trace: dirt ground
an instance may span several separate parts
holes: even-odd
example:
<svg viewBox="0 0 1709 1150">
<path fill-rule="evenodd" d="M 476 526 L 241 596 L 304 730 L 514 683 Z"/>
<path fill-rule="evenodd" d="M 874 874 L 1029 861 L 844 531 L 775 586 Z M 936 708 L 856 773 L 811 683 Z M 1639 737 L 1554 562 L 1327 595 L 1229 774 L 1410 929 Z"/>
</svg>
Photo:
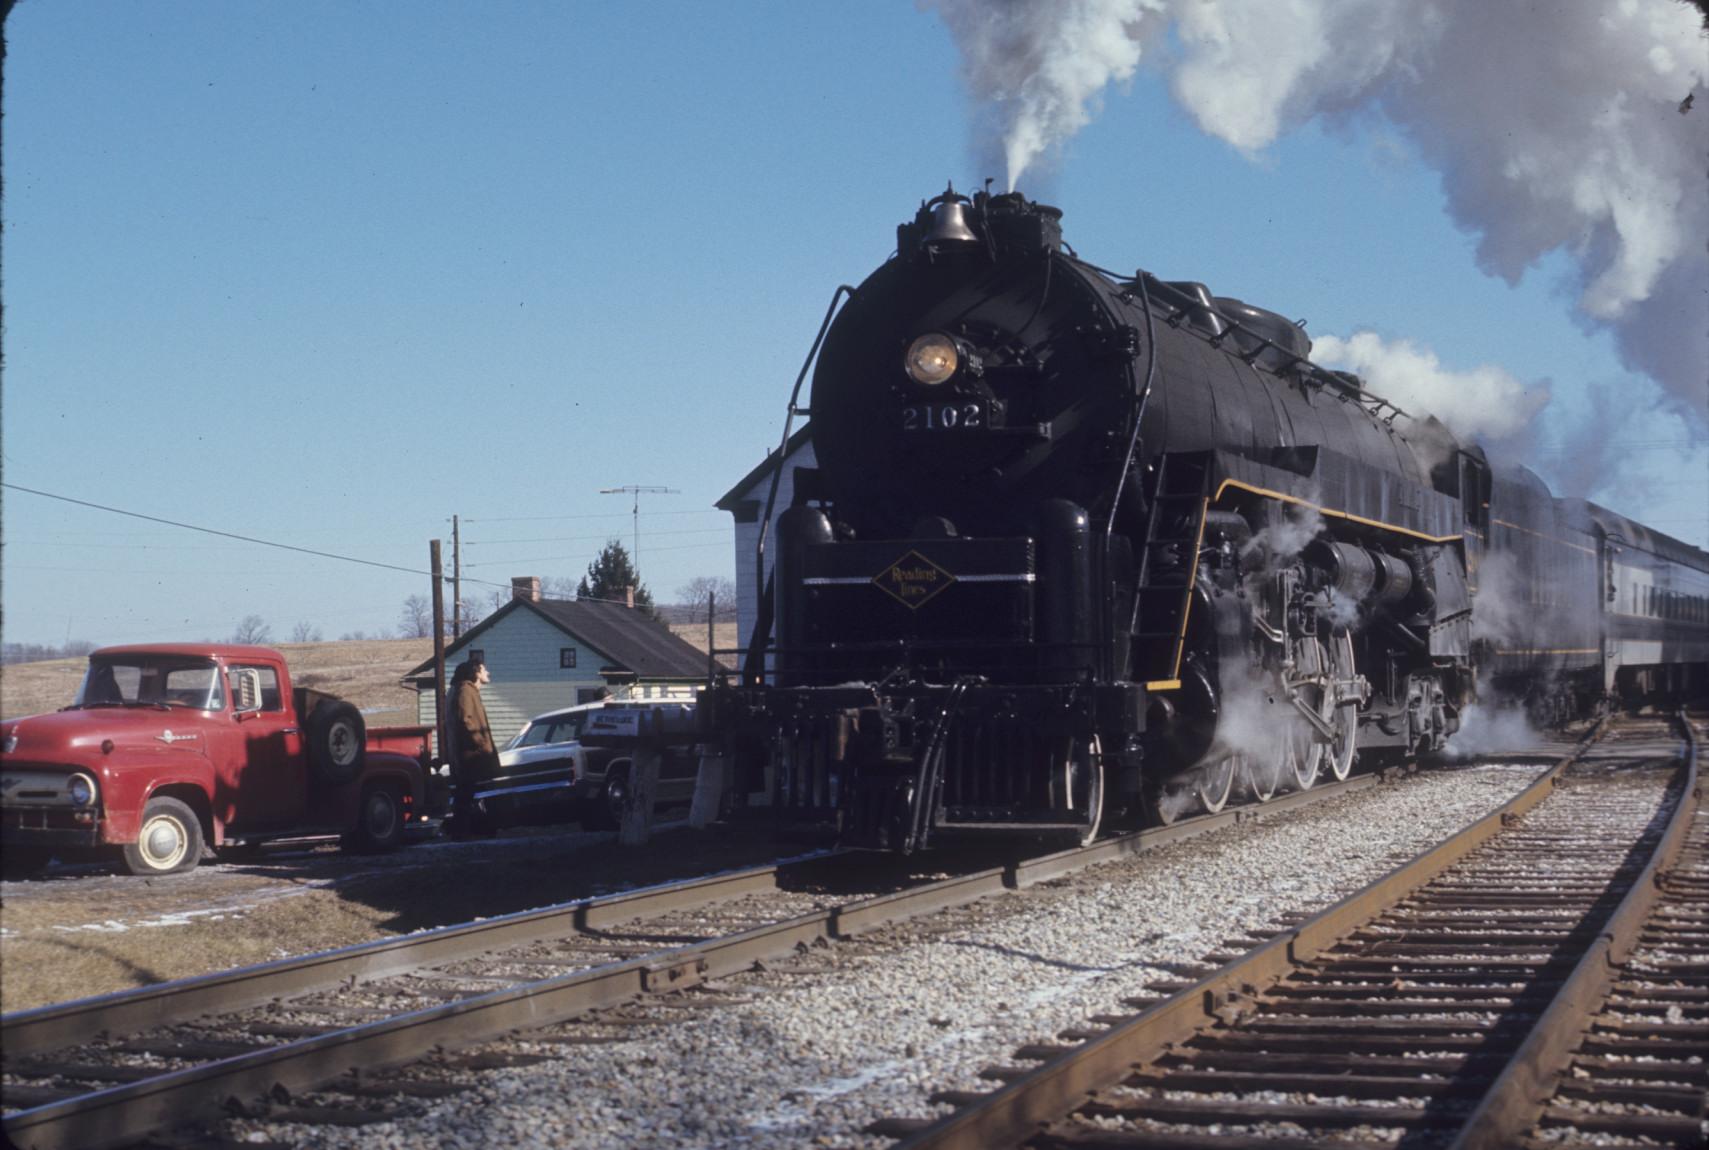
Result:
<svg viewBox="0 0 1709 1150">
<path fill-rule="evenodd" d="M 768 862 L 779 853 L 768 836 L 716 828 L 697 832 L 680 823 L 665 823 L 647 847 L 619 848 L 612 833 L 585 832 L 577 827 L 517 829 L 492 840 L 423 842 L 386 856 L 345 855 L 332 846 L 271 850 L 239 863 L 206 863 L 187 874 L 157 878 L 129 877 L 100 866 L 56 867 L 37 880 L 0 883 L 0 1010 L 6 1012 L 545 906 L 591 895 Z"/>
</svg>

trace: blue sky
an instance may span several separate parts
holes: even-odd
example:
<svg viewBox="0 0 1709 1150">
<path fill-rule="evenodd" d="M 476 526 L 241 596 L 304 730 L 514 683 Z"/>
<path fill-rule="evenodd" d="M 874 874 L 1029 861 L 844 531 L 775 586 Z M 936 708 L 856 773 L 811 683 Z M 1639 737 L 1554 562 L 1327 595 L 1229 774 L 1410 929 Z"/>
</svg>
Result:
<svg viewBox="0 0 1709 1150">
<path fill-rule="evenodd" d="M 906 4 L 285 4 L 23 0 L 5 26 L 3 478 L 7 484 L 407 570 L 365 566 L 258 546 L 5 490 L 3 639 L 35 643 L 223 638 L 254 613 L 282 640 L 302 621 L 329 637 L 392 628 L 406 596 L 428 593 L 427 544 L 462 516 L 466 577 L 504 584 L 512 575 L 579 576 L 607 537 L 630 539 L 629 499 L 599 490 L 632 483 L 679 489 L 642 500 L 640 571 L 661 601 L 694 576 L 733 573 L 729 520 L 710 505 L 778 440 L 788 390 L 835 285 L 858 282 L 894 248 L 894 229 L 924 197 L 991 176 L 952 38 L 937 13 Z M 1652 385 L 1623 366 L 1611 338 L 1574 317 L 1568 258 L 1548 255 L 1513 285 L 1479 270 L 1476 236 L 1450 220 L 1441 176 L 1378 110 L 1334 123 L 1311 120 L 1252 155 L 1200 130 L 1174 99 L 1163 72 L 1142 67 L 1052 159 L 1022 179 L 1022 190 L 1063 207 L 1066 239 L 1093 263 L 1194 279 L 1345 336 L 1361 329 L 1427 346 L 1451 372 L 1495 365 L 1528 387 L 1547 385 L 1560 412 L 1586 409 L 1588 389 L 1634 396 Z M 1695 543 L 1709 542 L 1709 478 L 1637 479 L 1595 497 Z M 1666 446 L 1665 469 L 1700 465 L 1703 424 L 1675 418 L 1619 433 Z M 1534 436 L 1544 472 L 1570 441 Z"/>
</svg>

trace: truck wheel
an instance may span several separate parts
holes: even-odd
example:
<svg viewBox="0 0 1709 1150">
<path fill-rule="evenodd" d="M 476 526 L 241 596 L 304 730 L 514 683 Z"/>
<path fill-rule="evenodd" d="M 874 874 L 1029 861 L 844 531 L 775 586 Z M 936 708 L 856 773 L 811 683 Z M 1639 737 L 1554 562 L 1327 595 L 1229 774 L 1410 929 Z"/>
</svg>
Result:
<svg viewBox="0 0 1709 1150">
<path fill-rule="evenodd" d="M 370 787 L 364 792 L 359 810 L 357 827 L 345 838 L 345 847 L 363 853 L 379 853 L 394 849 L 401 844 L 404 836 L 404 814 L 401 796 L 395 784 L 379 784 Z"/>
<path fill-rule="evenodd" d="M 138 841 L 123 848 L 123 857 L 126 868 L 132 875 L 153 876 L 189 871 L 199 863 L 203 845 L 203 837 L 199 819 L 189 806 L 174 798 L 162 796 L 150 800 L 144 810 Z"/>
<path fill-rule="evenodd" d="M 311 772 L 321 782 L 332 786 L 345 785 L 360 775 L 365 764 L 365 724 L 360 714 L 352 704 L 342 700 L 326 699 L 316 704 L 307 721 L 308 755 Z"/>
<path fill-rule="evenodd" d="M 586 813 L 582 821 L 585 829 L 594 830 L 613 830 L 619 828 L 629 794 L 628 761 L 619 759 L 608 766 L 604 785 L 598 795 L 589 800 Z"/>
</svg>

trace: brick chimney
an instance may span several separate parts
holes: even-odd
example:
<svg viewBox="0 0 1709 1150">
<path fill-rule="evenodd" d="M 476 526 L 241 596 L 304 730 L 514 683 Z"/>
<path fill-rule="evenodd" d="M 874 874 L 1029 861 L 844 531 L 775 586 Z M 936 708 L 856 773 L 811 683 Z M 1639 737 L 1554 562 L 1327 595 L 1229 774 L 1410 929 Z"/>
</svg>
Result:
<svg viewBox="0 0 1709 1150">
<path fill-rule="evenodd" d="M 626 606 L 630 609 L 635 608 L 635 587 L 632 585 L 628 585 L 625 590 L 626 602 Z"/>
<path fill-rule="evenodd" d="M 511 581 L 512 598 L 536 603 L 541 601 L 541 588 L 539 576 L 526 576 L 524 577 L 513 577 Z"/>
</svg>

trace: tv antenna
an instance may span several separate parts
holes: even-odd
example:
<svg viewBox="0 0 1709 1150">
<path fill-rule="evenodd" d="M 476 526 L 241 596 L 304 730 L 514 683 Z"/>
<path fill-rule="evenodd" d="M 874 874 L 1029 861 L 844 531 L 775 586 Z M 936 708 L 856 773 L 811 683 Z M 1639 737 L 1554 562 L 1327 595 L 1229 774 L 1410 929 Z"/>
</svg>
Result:
<svg viewBox="0 0 1709 1150">
<path fill-rule="evenodd" d="M 638 574 L 639 568 L 639 515 L 640 497 L 644 494 L 680 494 L 680 490 L 658 485 L 626 485 L 600 490 L 599 494 L 631 494 L 633 498 L 633 534 L 631 560 Z"/>
</svg>

